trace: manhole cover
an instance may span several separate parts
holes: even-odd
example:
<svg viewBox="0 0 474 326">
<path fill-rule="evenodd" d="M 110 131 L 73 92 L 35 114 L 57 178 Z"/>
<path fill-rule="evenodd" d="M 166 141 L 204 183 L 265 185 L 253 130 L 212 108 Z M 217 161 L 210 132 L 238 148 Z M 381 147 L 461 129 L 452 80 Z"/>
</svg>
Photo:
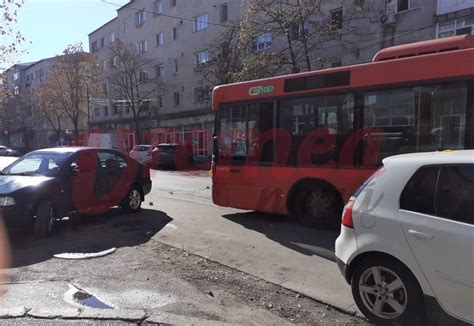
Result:
<svg viewBox="0 0 474 326">
<path fill-rule="evenodd" d="M 86 259 L 102 257 L 110 254 L 116 251 L 116 247 L 109 248 L 105 248 L 101 246 L 83 246 L 79 247 L 69 248 L 59 253 L 54 254 L 53 257 L 61 259 Z"/>
</svg>

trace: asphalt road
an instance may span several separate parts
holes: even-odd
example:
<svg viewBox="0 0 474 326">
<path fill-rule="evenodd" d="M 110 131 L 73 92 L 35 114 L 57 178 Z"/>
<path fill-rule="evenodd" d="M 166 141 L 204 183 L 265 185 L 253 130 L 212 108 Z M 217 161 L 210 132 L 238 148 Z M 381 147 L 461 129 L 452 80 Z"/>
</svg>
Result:
<svg viewBox="0 0 474 326">
<path fill-rule="evenodd" d="M 340 275 L 333 260 L 335 233 L 311 230 L 290 222 L 280 216 L 261 215 L 213 205 L 210 198 L 211 190 L 210 179 L 205 172 L 187 173 L 168 171 L 153 171 L 152 176 L 154 182 L 151 194 L 147 196 L 142 211 L 136 214 L 125 214 L 118 207 L 103 216 L 95 217 L 74 216 L 58 223 L 56 234 L 46 239 L 35 239 L 27 234 L 15 233 L 10 236 L 12 261 L 0 285 L 0 317 L 16 316 L 21 318 L 3 320 L 1 324 L 49 324 L 45 320 L 57 322 L 63 318 L 108 324 L 160 322 L 180 324 L 222 325 L 226 323 L 252 325 L 316 324 L 321 325 L 346 324 L 366 324 L 364 320 L 340 312 L 332 307 L 354 311 L 349 289 Z M 83 260 L 69 260 L 54 258 L 54 254 L 98 252 L 112 248 L 116 251 L 103 257 Z M 93 309 L 104 305 L 113 309 Z"/>
<path fill-rule="evenodd" d="M 147 198 L 147 204 L 166 212 L 174 220 L 155 236 L 160 241 L 195 253 L 236 269 L 246 272 L 287 288 L 304 294 L 319 301 L 352 313 L 359 313 L 353 300 L 349 285 L 345 281 L 339 271 L 334 259 L 334 243 L 339 233 L 333 231 L 317 230 L 304 227 L 284 216 L 262 214 L 212 205 L 211 192 L 211 180 L 205 172 L 190 173 L 167 171 L 153 171 L 153 191 Z"/>
</svg>

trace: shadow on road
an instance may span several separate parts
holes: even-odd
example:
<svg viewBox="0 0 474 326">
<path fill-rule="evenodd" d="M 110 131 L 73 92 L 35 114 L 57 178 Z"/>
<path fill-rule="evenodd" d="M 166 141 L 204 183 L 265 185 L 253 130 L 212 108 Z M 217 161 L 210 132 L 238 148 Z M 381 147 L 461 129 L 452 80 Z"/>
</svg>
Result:
<svg viewBox="0 0 474 326">
<path fill-rule="evenodd" d="M 31 234 L 14 233 L 10 234 L 11 252 L 11 267 L 18 267 L 30 265 L 49 260 L 55 254 L 90 249 L 95 252 L 113 248 L 136 246 L 145 243 L 168 224 L 172 219 L 166 213 L 156 210 L 145 209 L 135 214 L 124 214 L 121 209 L 116 208 L 106 214 L 98 216 L 74 216 L 67 220 L 63 220 L 57 223 L 55 233 L 47 239 L 35 239 Z"/>
<path fill-rule="evenodd" d="M 318 230 L 304 227 L 284 216 L 254 212 L 247 212 L 245 213 L 239 213 L 223 215 L 223 217 L 231 221 L 239 224 L 249 229 L 262 233 L 268 238 L 279 243 L 284 246 L 306 255 L 315 255 L 335 262 L 334 249 L 335 251 L 335 241 L 340 231 Z"/>
</svg>

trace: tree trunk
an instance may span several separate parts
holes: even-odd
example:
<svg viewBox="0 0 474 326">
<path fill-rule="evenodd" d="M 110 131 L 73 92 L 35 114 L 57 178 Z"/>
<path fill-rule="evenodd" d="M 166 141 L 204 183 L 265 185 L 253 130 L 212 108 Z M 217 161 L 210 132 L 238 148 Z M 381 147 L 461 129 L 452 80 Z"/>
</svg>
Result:
<svg viewBox="0 0 474 326">
<path fill-rule="evenodd" d="M 287 33 L 288 50 L 289 50 L 291 61 L 292 69 L 292 73 L 298 73 L 299 71 L 299 69 L 296 61 L 296 55 L 294 51 L 292 42 L 291 37 L 289 33 Z"/>
<path fill-rule="evenodd" d="M 58 146 L 60 141 L 61 135 L 61 123 L 59 115 L 57 118 L 58 125 L 57 132 L 57 144 Z"/>
<path fill-rule="evenodd" d="M 136 140 L 136 144 L 141 144 L 141 138 L 139 122 L 139 112 L 138 112 L 135 117 L 135 128 Z"/>
</svg>

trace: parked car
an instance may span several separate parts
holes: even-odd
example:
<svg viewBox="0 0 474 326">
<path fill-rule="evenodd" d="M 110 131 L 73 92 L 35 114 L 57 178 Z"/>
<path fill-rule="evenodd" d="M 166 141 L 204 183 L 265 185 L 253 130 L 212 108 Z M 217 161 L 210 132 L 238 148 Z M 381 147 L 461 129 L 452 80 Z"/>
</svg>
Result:
<svg viewBox="0 0 474 326">
<path fill-rule="evenodd" d="M 0 145 L 0 156 L 19 156 L 19 152 L 18 151 L 2 145 Z"/>
<path fill-rule="evenodd" d="M 186 153 L 184 148 L 182 145 L 174 143 L 164 143 L 156 146 L 152 153 L 152 166 L 156 168 L 167 168 L 181 170 L 189 167 L 192 162 L 192 158 Z"/>
<path fill-rule="evenodd" d="M 127 146 L 125 140 L 124 136 L 120 133 L 90 133 L 88 139 L 87 146 L 91 147 L 112 149 L 120 151 L 120 152 L 128 154 Z"/>
<path fill-rule="evenodd" d="M 336 252 L 337 262 L 347 281 L 351 286 L 354 299 L 361 312 L 375 324 L 423 325 L 425 306 L 440 308 L 452 316 L 468 323 L 474 322 L 474 297 L 473 293 L 474 271 L 473 257 L 474 211 L 474 150 L 409 154 L 390 157 L 383 160 L 383 167 L 362 185 L 346 205 L 343 212 L 341 233 L 336 242 Z"/>
<path fill-rule="evenodd" d="M 131 157 L 142 163 L 149 163 L 152 159 L 152 152 L 155 147 L 150 145 L 135 145 L 131 151 L 130 152 L 130 157 Z"/>
<path fill-rule="evenodd" d="M 4 221 L 8 228 L 22 228 L 33 226 L 34 233 L 41 236 L 46 236 L 52 232 L 55 221 L 74 211 L 92 215 L 104 213 L 114 206 L 119 205 L 128 212 L 138 212 L 145 195 L 149 193 L 151 189 L 150 173 L 148 167 L 127 156 L 116 150 L 95 148 L 67 147 L 69 148 L 53 148 L 34 151 L 20 158 L 5 168 L 0 174 L 0 205 Z"/>
</svg>

